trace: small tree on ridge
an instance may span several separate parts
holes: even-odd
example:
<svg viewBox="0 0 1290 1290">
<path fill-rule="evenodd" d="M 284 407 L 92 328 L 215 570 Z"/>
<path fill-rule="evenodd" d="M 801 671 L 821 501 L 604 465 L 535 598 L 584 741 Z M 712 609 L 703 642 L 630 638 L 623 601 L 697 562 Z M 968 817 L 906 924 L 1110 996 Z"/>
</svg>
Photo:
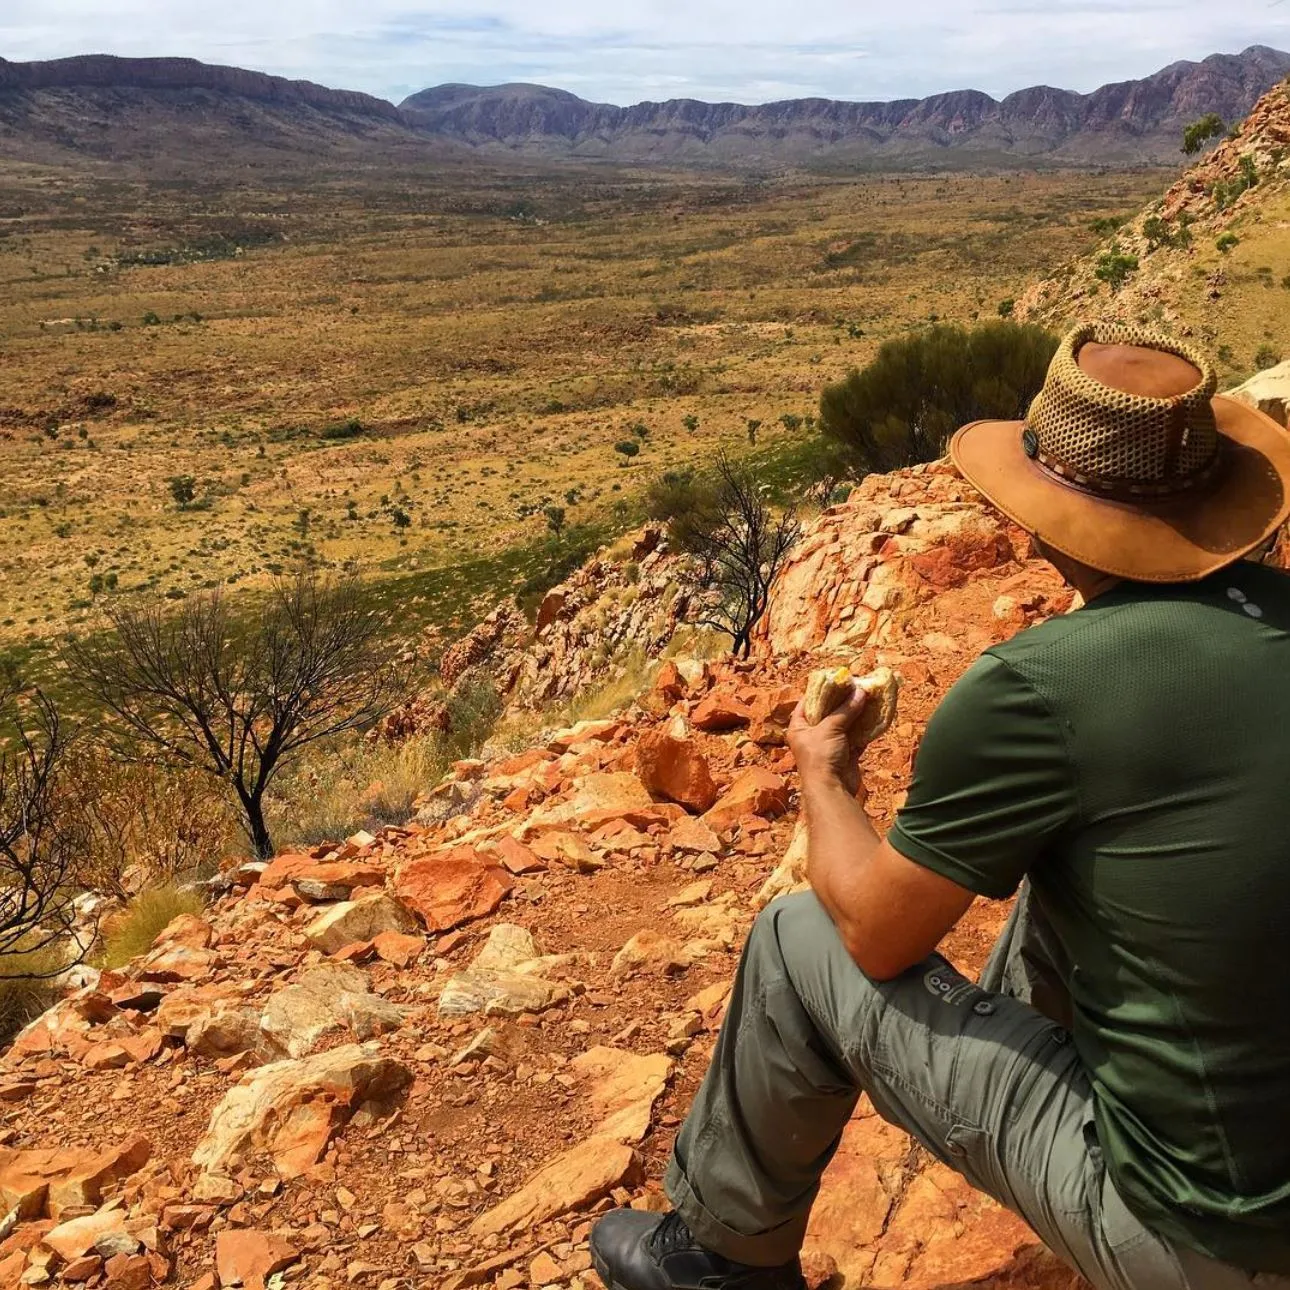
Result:
<svg viewBox="0 0 1290 1290">
<path fill-rule="evenodd" d="M 73 868 L 78 848 L 72 817 L 63 808 L 64 772 L 70 736 L 53 703 L 39 689 L 25 690 L 13 677 L 0 678 L 0 962 L 13 955 L 38 955 L 64 941 L 72 927 Z M 0 976 L 10 975 L 0 967 Z"/>
<path fill-rule="evenodd" d="M 113 631 L 69 641 L 63 654 L 74 676 L 107 712 L 107 735 L 120 755 L 203 771 L 226 783 L 236 798 L 251 847 L 263 859 L 275 852 L 264 814 L 264 796 L 277 774 L 311 744 L 373 723 L 402 699 L 405 687 L 389 640 L 390 612 L 370 608 L 356 575 L 330 580 L 309 569 L 274 585 L 268 606 L 252 622 L 238 623 L 218 589 L 189 599 L 173 614 L 155 599 L 111 605 L 107 615 Z"/>
<path fill-rule="evenodd" d="M 733 653 L 748 656 L 752 630 L 768 609 L 770 590 L 787 554 L 800 535 L 801 526 L 792 507 L 775 514 L 754 474 L 721 455 L 718 459 L 712 484 L 693 493 L 701 512 L 689 516 L 683 528 L 685 549 L 701 560 L 703 581 L 716 595 L 701 612 L 697 622 L 731 635 Z"/>
</svg>

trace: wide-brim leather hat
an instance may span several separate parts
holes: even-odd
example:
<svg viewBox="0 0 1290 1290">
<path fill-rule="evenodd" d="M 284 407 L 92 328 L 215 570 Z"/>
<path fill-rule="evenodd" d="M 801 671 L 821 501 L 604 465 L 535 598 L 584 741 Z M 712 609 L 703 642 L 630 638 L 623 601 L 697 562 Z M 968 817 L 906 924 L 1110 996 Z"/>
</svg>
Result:
<svg viewBox="0 0 1290 1290">
<path fill-rule="evenodd" d="M 1238 400 L 1216 395 L 1217 378 L 1210 364 L 1188 345 L 1143 329 L 1088 323 L 1062 338 L 1044 385 L 1024 421 L 979 421 L 959 429 L 949 449 L 958 470 L 996 507 L 1044 544 L 1100 571 L 1142 582 L 1196 581 L 1249 553 L 1265 542 L 1290 515 L 1290 435 L 1271 418 Z"/>
</svg>

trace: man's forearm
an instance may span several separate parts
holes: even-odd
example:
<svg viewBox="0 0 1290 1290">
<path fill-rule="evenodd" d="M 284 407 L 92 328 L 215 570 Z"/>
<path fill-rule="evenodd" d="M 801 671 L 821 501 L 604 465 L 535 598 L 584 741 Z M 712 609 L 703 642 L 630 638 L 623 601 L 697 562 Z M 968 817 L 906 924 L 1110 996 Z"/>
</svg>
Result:
<svg viewBox="0 0 1290 1290">
<path fill-rule="evenodd" d="M 861 924 L 865 904 L 860 894 L 867 868 L 881 841 L 864 810 L 862 803 L 840 779 L 820 777 L 802 785 L 803 801 L 808 831 L 808 877 L 812 887 L 850 948 L 863 940 L 864 930 Z"/>
</svg>

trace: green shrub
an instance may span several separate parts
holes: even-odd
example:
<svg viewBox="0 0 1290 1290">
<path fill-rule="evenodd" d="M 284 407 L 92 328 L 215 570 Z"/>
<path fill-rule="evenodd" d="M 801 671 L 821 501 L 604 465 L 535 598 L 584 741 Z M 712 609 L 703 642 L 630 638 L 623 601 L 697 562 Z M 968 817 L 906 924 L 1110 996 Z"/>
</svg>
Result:
<svg viewBox="0 0 1290 1290">
<path fill-rule="evenodd" d="M 1185 213 L 1176 229 L 1160 216 L 1147 217 L 1142 226 L 1142 232 L 1147 241 L 1148 253 L 1162 248 L 1185 247 L 1191 243 L 1191 234 L 1188 226 L 1190 222 Z"/>
<path fill-rule="evenodd" d="M 922 332 L 884 343 L 869 366 L 826 388 L 821 399 L 820 425 L 825 435 L 847 451 L 853 466 L 865 471 L 884 471 L 940 457 L 951 434 L 961 425 L 982 418 L 1020 419 L 1042 385 L 1058 339 L 1037 326 L 998 321 L 969 328 L 940 324 Z"/>
<path fill-rule="evenodd" d="M 194 501 L 196 488 L 196 479 L 190 475 L 176 475 L 169 480 L 169 489 L 173 499 L 180 509 L 188 507 Z"/>
<path fill-rule="evenodd" d="M 1107 283 L 1113 293 L 1118 292 L 1126 283 L 1130 275 L 1139 268 L 1139 259 L 1135 256 L 1124 252 L 1116 245 L 1100 256 L 1094 272 L 1098 279 Z"/>
<path fill-rule="evenodd" d="M 1282 360 L 1282 353 L 1270 344 L 1264 344 L 1255 352 L 1254 363 L 1257 370 L 1266 370 L 1279 364 Z"/>
<path fill-rule="evenodd" d="M 169 885 L 147 890 L 136 896 L 122 913 L 109 920 L 103 930 L 102 967 L 119 968 L 150 949 L 159 933 L 173 920 L 183 914 L 200 915 L 205 907 L 201 895 Z"/>
<path fill-rule="evenodd" d="M 640 451 L 640 444 L 636 439 L 619 441 L 614 446 L 614 450 L 618 453 L 629 459 L 636 457 Z"/>
<path fill-rule="evenodd" d="M 665 472 L 652 480 L 645 490 L 644 503 L 647 517 L 667 524 L 670 545 L 675 550 L 691 550 L 695 536 L 706 523 L 705 518 L 712 510 L 715 496 L 715 485 L 713 481 L 689 468 Z"/>
<path fill-rule="evenodd" d="M 997 310 L 999 317 L 1007 319 L 1011 317 L 1015 310 L 1015 299 L 1011 298 L 1007 298 L 1000 301 Z"/>
<path fill-rule="evenodd" d="M 1240 239 L 1235 233 L 1227 232 L 1218 238 L 1215 245 L 1217 250 L 1222 254 L 1226 255 L 1234 248 L 1239 245 Z"/>
<path fill-rule="evenodd" d="M 319 432 L 320 437 L 327 440 L 345 440 L 359 437 L 365 433 L 365 427 L 361 421 L 356 418 L 349 418 L 345 420 L 329 423 L 321 428 Z"/>
<path fill-rule="evenodd" d="M 1184 131 L 1182 146 L 1182 151 L 1188 155 L 1193 155 L 1201 151 L 1205 143 L 1224 134 L 1227 129 L 1226 123 L 1217 113 L 1209 113 L 1187 126 Z"/>
</svg>

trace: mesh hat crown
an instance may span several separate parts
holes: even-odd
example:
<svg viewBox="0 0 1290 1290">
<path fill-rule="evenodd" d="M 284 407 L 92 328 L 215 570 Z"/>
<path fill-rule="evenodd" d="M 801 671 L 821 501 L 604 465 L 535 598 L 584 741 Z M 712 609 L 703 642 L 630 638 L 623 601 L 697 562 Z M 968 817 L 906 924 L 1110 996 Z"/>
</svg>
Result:
<svg viewBox="0 0 1290 1290">
<path fill-rule="evenodd" d="M 1045 470 L 1078 489 L 1109 500 L 1141 501 L 1186 495 L 1210 482 L 1219 464 L 1221 443 L 1212 402 L 1218 383 L 1212 365 L 1189 347 L 1147 329 L 1092 323 L 1079 327 L 1062 338 L 1042 390 L 1033 402 L 1022 432 L 1024 452 Z M 1195 387 L 1173 397 L 1153 397 L 1108 386 L 1095 379 L 1079 365 L 1079 351 L 1087 343 L 1137 347 L 1171 353 L 1191 364 L 1200 375 Z"/>
</svg>

